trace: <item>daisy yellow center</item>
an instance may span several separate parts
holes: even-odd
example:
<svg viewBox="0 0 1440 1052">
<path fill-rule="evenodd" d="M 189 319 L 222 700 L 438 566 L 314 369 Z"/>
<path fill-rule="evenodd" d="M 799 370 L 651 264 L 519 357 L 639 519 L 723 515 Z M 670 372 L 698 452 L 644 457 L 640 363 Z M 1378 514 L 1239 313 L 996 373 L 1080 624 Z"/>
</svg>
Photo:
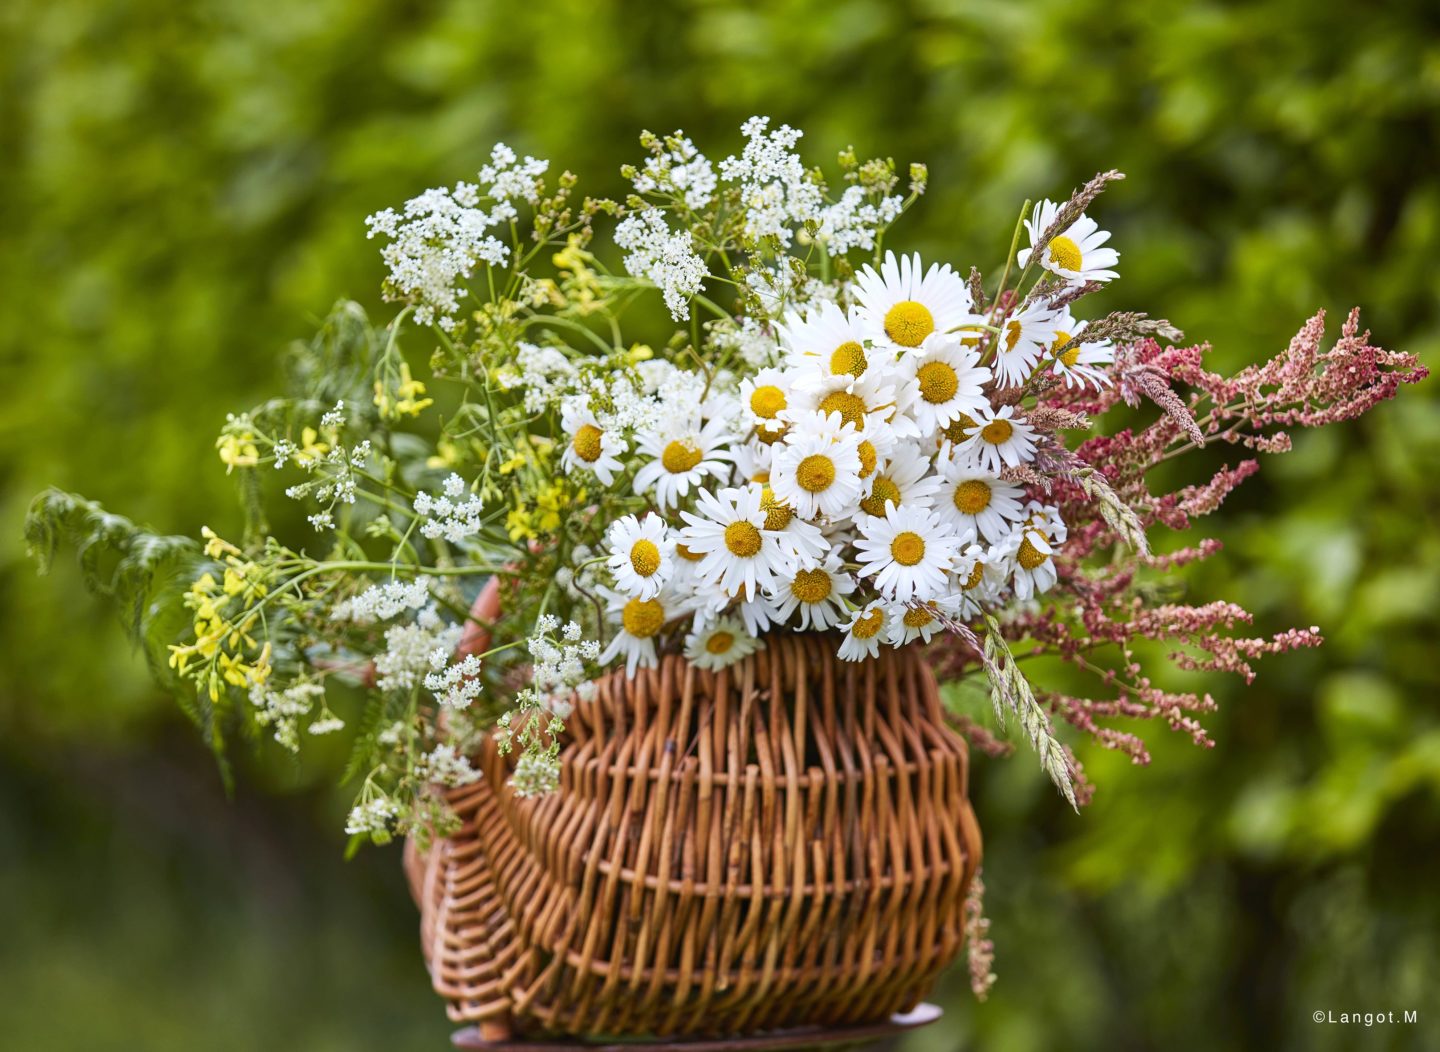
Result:
<svg viewBox="0 0 1440 1052">
<path fill-rule="evenodd" d="M 1033 570 L 1044 564 L 1048 558 L 1048 555 L 1040 551 L 1027 536 L 1023 541 L 1018 551 L 1017 559 L 1021 567 L 1027 570 Z"/>
<path fill-rule="evenodd" d="M 644 577 L 652 576 L 658 569 L 661 561 L 658 548 L 651 540 L 641 538 L 633 544 L 630 556 L 631 565 L 637 575 Z"/>
<path fill-rule="evenodd" d="M 771 531 L 780 531 L 785 529 L 790 523 L 793 517 L 793 510 L 785 503 L 777 500 L 767 486 L 763 492 L 761 508 L 765 515 L 765 529 Z"/>
<path fill-rule="evenodd" d="M 757 416 L 768 419 L 773 418 L 787 406 L 785 394 L 779 387 L 772 385 L 762 385 L 756 387 L 750 395 L 750 407 Z"/>
<path fill-rule="evenodd" d="M 967 414 L 961 413 L 958 417 L 945 427 L 944 434 L 951 442 L 957 444 L 963 441 L 968 437 L 967 432 L 973 430 L 978 424 Z"/>
<path fill-rule="evenodd" d="M 670 473 L 677 474 L 688 472 L 701 462 L 703 456 L 701 451 L 694 443 L 687 440 L 671 441 L 664 449 L 661 457 L 664 468 Z"/>
<path fill-rule="evenodd" d="M 863 510 L 868 514 L 876 516 L 884 516 L 886 503 L 893 503 L 899 507 L 901 500 L 901 495 L 897 486 L 889 478 L 880 477 L 875 480 L 872 486 L 871 494 L 860 502 Z"/>
<path fill-rule="evenodd" d="M 824 491 L 834 482 L 836 474 L 834 463 L 828 456 L 813 454 L 804 458 L 799 464 L 796 470 L 796 480 L 801 487 L 812 494 Z"/>
<path fill-rule="evenodd" d="M 858 452 L 860 463 L 859 477 L 863 479 L 869 477 L 875 470 L 877 463 L 877 452 L 872 443 L 867 440 L 862 440 L 858 446 Z"/>
<path fill-rule="evenodd" d="M 1051 260 L 1058 268 L 1071 271 L 1080 271 L 1082 264 L 1082 255 L 1077 244 L 1071 238 L 1061 235 L 1051 239 L 1048 246 Z"/>
<path fill-rule="evenodd" d="M 691 562 L 698 562 L 703 560 L 704 554 L 694 552 L 683 544 L 678 543 L 674 546 L 676 555 L 685 560 Z"/>
<path fill-rule="evenodd" d="M 761 550 L 761 535 L 757 527 L 747 521 L 741 520 L 729 524 L 724 530 L 724 538 L 727 549 L 734 555 L 744 558 L 755 556 Z"/>
<path fill-rule="evenodd" d="M 859 396 L 843 391 L 835 391 L 823 398 L 818 407 L 821 414 L 839 413 L 843 422 L 852 424 L 857 430 L 864 430 L 866 407 L 864 402 Z"/>
<path fill-rule="evenodd" d="M 831 594 L 832 586 L 829 575 L 822 569 L 799 571 L 791 585 L 791 591 L 795 598 L 804 603 L 811 604 L 823 601 Z"/>
<path fill-rule="evenodd" d="M 785 435 L 785 427 L 773 428 L 762 425 L 757 427 L 756 432 L 756 437 L 762 442 L 768 445 L 772 444 L 780 440 Z"/>
<path fill-rule="evenodd" d="M 578 430 L 573 439 L 572 446 L 576 455 L 582 460 L 591 464 L 600 458 L 602 451 L 602 431 L 593 424 L 584 424 Z"/>
<path fill-rule="evenodd" d="M 1009 352 L 1013 351 L 1022 334 L 1022 325 L 1017 321 L 1013 320 L 1007 323 L 1005 334 L 1005 350 Z"/>
<path fill-rule="evenodd" d="M 724 631 L 717 631 L 710 636 L 705 644 L 706 651 L 713 655 L 722 655 L 726 653 L 733 647 L 735 640 L 732 633 Z"/>
<path fill-rule="evenodd" d="M 972 479 L 959 484 L 953 493 L 953 502 L 956 509 L 965 515 L 975 515 L 985 510 L 991 499 L 991 490 L 988 484 L 978 479 Z"/>
<path fill-rule="evenodd" d="M 884 329 L 888 337 L 898 345 L 906 347 L 918 347 L 935 329 L 934 320 L 930 310 L 920 303 L 912 300 L 897 302 L 886 314 L 884 320 Z"/>
<path fill-rule="evenodd" d="M 912 531 L 904 531 L 897 534 L 891 542 L 891 553 L 896 562 L 905 566 L 913 566 L 917 564 L 924 558 L 926 547 L 923 538 L 918 534 Z"/>
<path fill-rule="evenodd" d="M 931 404 L 941 404 L 953 399 L 958 389 L 958 375 L 953 367 L 944 362 L 934 361 L 922 366 L 916 371 L 922 397 Z"/>
<path fill-rule="evenodd" d="M 984 441 L 996 445 L 1002 444 L 1009 440 L 1013 432 L 1013 428 L 1010 422 L 1004 419 L 995 419 L 986 424 L 981 431 L 981 436 Z"/>
<path fill-rule="evenodd" d="M 858 619 L 850 629 L 850 633 L 854 636 L 861 639 L 869 639 L 874 637 L 884 625 L 884 613 L 879 607 L 873 609 Z"/>
<path fill-rule="evenodd" d="M 630 599 L 623 608 L 622 621 L 625 631 L 636 638 L 650 638 L 657 634 L 663 626 L 665 618 L 662 604 L 656 599 L 643 600 L 637 599 Z"/>
<path fill-rule="evenodd" d="M 935 619 L 929 611 L 921 608 L 907 610 L 902 619 L 905 626 L 914 629 L 923 628 Z"/>
<path fill-rule="evenodd" d="M 1080 348 L 1078 345 L 1069 349 L 1058 355 L 1058 359 L 1062 364 L 1068 368 L 1073 368 L 1076 364 L 1080 355 Z"/>
<path fill-rule="evenodd" d="M 983 578 L 984 570 L 984 563 L 977 561 L 971 573 L 962 586 L 964 590 L 972 590 L 979 586 Z"/>
<path fill-rule="evenodd" d="M 855 341 L 846 341 L 833 351 L 830 360 L 830 370 L 833 375 L 850 375 L 858 378 L 869 365 L 862 345 Z"/>
</svg>

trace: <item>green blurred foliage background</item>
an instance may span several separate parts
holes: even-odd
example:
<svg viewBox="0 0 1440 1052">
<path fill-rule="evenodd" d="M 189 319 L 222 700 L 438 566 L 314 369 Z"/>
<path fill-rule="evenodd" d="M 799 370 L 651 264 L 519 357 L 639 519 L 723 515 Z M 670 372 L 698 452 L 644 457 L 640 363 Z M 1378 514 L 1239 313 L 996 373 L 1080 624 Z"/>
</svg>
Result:
<svg viewBox="0 0 1440 1052">
<path fill-rule="evenodd" d="M 1095 306 L 1167 315 L 1231 368 L 1276 352 L 1314 309 L 1362 306 L 1379 342 L 1440 359 L 1440 9 L 1427 0 L 1364 6 L 1312 0 L 1185 4 L 1060 0 L 489 1 L 13 0 L 0 8 L 0 385 L 0 1045 L 21 1049 L 439 1049 L 450 1027 L 427 985 L 395 850 L 342 862 L 341 800 L 327 772 L 307 777 L 271 754 L 242 767 L 236 799 L 227 801 L 206 753 L 128 647 L 112 613 L 84 595 L 68 565 L 37 582 L 18 536 L 27 499 L 47 483 L 82 492 L 167 533 L 239 527 L 232 490 L 209 446 L 225 412 L 260 400 L 278 383 L 278 352 L 344 294 L 377 312 L 380 265 L 360 218 L 435 184 L 471 177 L 497 138 L 581 173 L 590 192 L 616 194 L 638 130 L 685 128 L 714 157 L 735 148 L 740 121 L 759 111 L 807 129 L 807 155 L 823 161 L 843 146 L 931 164 L 931 189 L 896 241 L 962 263 L 999 260 L 1024 197 L 1062 196 L 1100 168 L 1129 173 L 1095 210 L 1123 252 L 1123 277 Z M 1028 761 L 979 761 L 975 779 L 1001 980 L 987 1004 L 974 1004 L 959 973 L 941 993 L 949 1014 L 906 1050 L 1440 1048 L 1440 717 L 1440 533 L 1440 418 L 1433 379 L 1360 422 L 1301 437 L 1206 524 L 1229 552 L 1190 580 L 1194 596 L 1232 598 L 1255 610 L 1260 631 L 1319 624 L 1328 646 L 1266 662 L 1253 689 L 1217 680 L 1212 751 L 1161 735 L 1151 768 L 1083 752 L 1100 793 L 1083 816 L 1068 815 Z M 1315 1025 L 1311 1012 L 1421 1010 L 1417 1026 Z M 1226 450 L 1178 467 L 1173 482 L 1206 477 Z"/>
</svg>

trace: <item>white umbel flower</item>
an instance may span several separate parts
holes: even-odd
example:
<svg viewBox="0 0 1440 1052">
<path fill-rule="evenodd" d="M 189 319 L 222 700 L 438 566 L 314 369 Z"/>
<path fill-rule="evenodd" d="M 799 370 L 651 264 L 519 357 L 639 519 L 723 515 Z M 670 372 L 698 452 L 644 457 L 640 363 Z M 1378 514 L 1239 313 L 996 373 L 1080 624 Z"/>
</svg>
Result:
<svg viewBox="0 0 1440 1052">
<path fill-rule="evenodd" d="M 982 322 L 972 311 L 972 299 L 964 280 L 948 265 L 933 264 L 923 272 L 919 254 L 898 258 L 888 251 L 879 273 L 867 264 L 857 276 L 854 296 L 860 305 L 857 313 L 867 337 L 877 344 L 906 348 L 919 348 L 932 333 L 947 333 L 963 327 L 974 327 Z"/>
<path fill-rule="evenodd" d="M 765 529 L 766 514 L 762 507 L 762 491 L 760 485 L 720 490 L 718 495 L 702 490 L 697 497 L 697 513 L 681 512 L 687 524 L 681 531 L 681 541 L 688 550 L 705 556 L 697 567 L 700 578 L 717 586 L 729 595 L 741 594 L 745 599 L 753 599 L 759 589 L 771 586 L 788 563 L 776 535 Z"/>
<path fill-rule="evenodd" d="M 1119 276 L 1117 271 L 1106 269 L 1118 264 L 1119 252 L 1104 246 L 1111 236 L 1109 232 L 1100 230 L 1094 220 L 1083 214 L 1069 226 L 1055 235 L 1045 247 L 1038 261 L 1043 268 L 1063 278 L 1072 286 L 1093 282 L 1107 282 Z M 1058 216 L 1060 206 L 1047 199 L 1036 205 L 1031 218 L 1024 222 L 1030 239 L 1030 247 L 1019 252 L 1017 262 L 1023 267 L 1028 263 L 1038 241 Z"/>
<path fill-rule="evenodd" d="M 838 650 L 838 658 L 847 661 L 858 661 L 878 655 L 880 643 L 884 636 L 888 620 L 885 605 L 880 600 L 875 600 L 856 610 L 851 617 L 841 628 L 845 634 Z"/>
<path fill-rule="evenodd" d="M 669 427 L 641 434 L 636 442 L 641 453 L 653 458 L 636 472 L 634 487 L 638 494 L 654 491 L 656 502 L 662 510 L 673 507 L 695 487 L 699 487 L 707 476 L 722 482 L 728 475 L 733 455 L 725 444 L 729 434 L 728 422 L 717 417 L 701 427 L 696 419 L 682 416 L 674 420 Z"/>
<path fill-rule="evenodd" d="M 962 460 L 942 463 L 939 490 L 932 505 L 943 518 L 950 522 L 957 533 L 974 532 L 994 544 L 1009 533 L 1014 523 L 1022 517 L 1023 489 Z"/>
<path fill-rule="evenodd" d="M 839 554 L 832 552 L 822 564 L 810 569 L 798 568 L 780 578 L 767 593 L 775 623 L 784 625 L 798 611 L 800 630 L 823 630 L 834 626 L 841 617 L 843 597 L 852 593 L 856 587 L 854 579 L 842 570 Z"/>
<path fill-rule="evenodd" d="M 734 664 L 763 647 L 763 643 L 746 629 L 739 621 L 732 617 L 721 617 L 707 627 L 697 627 L 688 634 L 685 641 L 684 654 L 691 664 L 699 668 L 714 671 Z"/>
<path fill-rule="evenodd" d="M 796 422 L 782 447 L 774 454 L 770 484 L 775 497 L 792 508 L 804 519 L 833 519 L 849 513 L 857 503 L 861 489 L 858 433 L 850 426 L 841 424 L 837 414 L 824 419 L 813 414 Z"/>
<path fill-rule="evenodd" d="M 1035 451 L 1034 428 L 1022 418 L 1014 416 L 1014 407 L 1006 405 L 992 414 L 988 412 L 975 417 L 978 426 L 963 443 L 956 448 L 956 456 L 997 476 L 1007 466 L 1016 466 L 1032 459 Z"/>
<path fill-rule="evenodd" d="M 1021 386 L 1031 376 L 1042 354 L 1054 341 L 1059 313 L 1042 303 L 1032 303 L 1007 318 L 995 340 L 996 355 L 994 369 L 999 383 L 1004 386 Z"/>
<path fill-rule="evenodd" d="M 877 589 L 888 598 L 902 602 L 937 598 L 947 591 L 948 573 L 960 542 L 949 525 L 930 509 L 919 507 L 898 507 L 890 505 L 884 518 L 866 517 L 859 523 L 860 537 L 855 541 L 861 576 L 873 576 Z"/>
<path fill-rule="evenodd" d="M 562 428 L 569 439 L 561 458 L 562 464 L 568 474 L 581 469 L 590 471 L 607 487 L 613 484 L 615 474 L 623 468 L 619 458 L 627 451 L 626 443 L 617 435 L 600 427 L 595 416 L 588 408 L 588 399 L 580 399 L 567 403 L 562 411 Z"/>
<path fill-rule="evenodd" d="M 611 553 L 606 561 L 618 588 L 629 596 L 644 599 L 653 598 L 670 578 L 674 569 L 673 540 L 664 521 L 652 511 L 641 520 L 634 515 L 625 516 L 612 523 L 608 533 Z"/>
<path fill-rule="evenodd" d="M 901 364 L 906 380 L 901 396 L 907 414 L 914 420 L 922 435 L 928 436 L 963 416 L 972 416 L 990 406 L 982 387 L 993 378 L 990 369 L 980 365 L 978 352 L 952 335 L 936 334 L 927 338 L 922 346 L 902 359 Z"/>
</svg>

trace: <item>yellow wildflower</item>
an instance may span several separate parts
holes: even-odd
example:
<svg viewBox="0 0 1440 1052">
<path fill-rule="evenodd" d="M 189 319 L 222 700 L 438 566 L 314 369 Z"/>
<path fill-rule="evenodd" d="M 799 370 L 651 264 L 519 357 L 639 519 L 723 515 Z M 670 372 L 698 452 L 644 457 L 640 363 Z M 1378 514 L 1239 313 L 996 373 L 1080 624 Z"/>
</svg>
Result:
<svg viewBox="0 0 1440 1052">
<path fill-rule="evenodd" d="M 254 440 L 254 436 L 247 431 L 237 434 L 226 434 L 217 439 L 216 446 L 220 460 L 227 466 L 227 475 L 236 467 L 253 467 L 259 463 L 259 452 Z"/>
<path fill-rule="evenodd" d="M 513 542 L 535 539 L 538 535 L 533 527 L 531 514 L 524 508 L 516 507 L 507 514 L 506 527 L 509 538 Z"/>
</svg>

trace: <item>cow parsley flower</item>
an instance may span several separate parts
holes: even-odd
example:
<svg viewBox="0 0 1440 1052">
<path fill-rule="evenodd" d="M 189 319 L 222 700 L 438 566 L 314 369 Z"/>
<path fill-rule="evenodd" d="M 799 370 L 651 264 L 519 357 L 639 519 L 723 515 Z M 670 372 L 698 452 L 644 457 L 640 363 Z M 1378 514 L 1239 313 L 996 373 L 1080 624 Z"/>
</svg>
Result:
<svg viewBox="0 0 1440 1052">
<path fill-rule="evenodd" d="M 651 208 L 630 214 L 617 225 L 614 236 L 617 245 L 628 252 L 622 261 L 628 272 L 651 282 L 661 290 L 665 303 L 675 320 L 689 320 L 689 299 L 700 292 L 708 272 L 704 261 L 693 249 L 693 236 L 690 231 L 674 232 L 668 227 L 663 209 Z"/>
</svg>

